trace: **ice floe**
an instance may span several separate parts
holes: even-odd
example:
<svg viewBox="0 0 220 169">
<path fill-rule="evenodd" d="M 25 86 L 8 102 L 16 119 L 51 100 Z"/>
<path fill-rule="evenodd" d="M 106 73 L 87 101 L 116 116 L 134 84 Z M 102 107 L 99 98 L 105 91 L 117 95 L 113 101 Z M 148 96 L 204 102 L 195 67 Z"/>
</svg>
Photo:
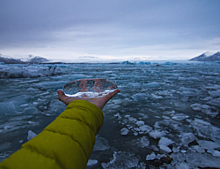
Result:
<svg viewBox="0 0 220 169">
<path fill-rule="evenodd" d="M 220 98 L 217 98 L 213 99 L 207 102 L 207 104 L 209 104 L 215 106 L 220 107 Z"/>
<path fill-rule="evenodd" d="M 105 151 L 109 149 L 110 149 L 109 143 L 108 142 L 105 138 L 101 137 L 98 135 L 96 137 L 96 141 L 94 146 L 93 151 Z"/>
<path fill-rule="evenodd" d="M 27 140 L 30 140 L 36 136 L 37 134 L 30 130 L 28 132 Z"/>
<path fill-rule="evenodd" d="M 127 135 L 129 132 L 130 131 L 126 128 L 122 128 L 121 131 L 121 135 Z"/>
<path fill-rule="evenodd" d="M 105 78 L 112 79 L 119 87 L 121 92 L 108 102 L 103 110 L 105 117 L 105 122 L 103 127 L 96 139 L 96 141 L 91 158 L 88 163 L 88 169 L 101 168 L 151 168 L 170 169 L 175 168 L 179 169 L 194 168 L 218 168 L 220 159 L 220 150 L 219 146 L 220 142 L 219 108 L 220 102 L 219 93 L 220 89 L 219 66 L 212 63 L 206 64 L 200 63 L 180 64 L 166 63 L 164 64 L 158 63 L 146 65 L 144 64 L 134 64 L 130 65 L 122 64 L 83 64 L 41 65 L 0 65 L 1 90 L 0 105 L 0 138 L 5 138 L 1 144 L 8 149 L 1 150 L 0 157 L 0 161 L 14 151 L 14 147 L 21 146 L 29 129 L 39 131 L 50 122 L 65 109 L 65 105 L 57 100 L 56 90 L 61 89 L 66 82 L 83 78 Z M 16 137 L 15 141 L 11 141 L 12 135 Z M 11 143 L 8 148 L 5 142 Z"/>
<path fill-rule="evenodd" d="M 150 132 L 149 131 L 149 136 L 155 139 L 158 139 L 165 135 L 165 132 L 161 131 L 154 130 Z"/>
<path fill-rule="evenodd" d="M 99 162 L 97 160 L 89 159 L 87 165 L 87 167 L 93 166 L 97 164 Z"/>
<path fill-rule="evenodd" d="M 187 147 L 189 146 L 187 145 L 197 139 L 193 133 L 182 133 L 181 136 L 181 140 L 183 145 Z"/>
<path fill-rule="evenodd" d="M 145 88 L 156 88 L 160 86 L 161 85 L 157 82 L 149 82 L 151 83 L 143 84 L 144 89 Z"/>
<path fill-rule="evenodd" d="M 142 101 L 146 101 L 148 98 L 147 94 L 143 93 L 136 93 L 138 94 L 134 94 L 132 97 L 133 100 L 137 102 Z"/>
<path fill-rule="evenodd" d="M 125 169 L 138 168 L 136 169 L 140 168 L 139 169 L 143 168 L 144 169 L 146 166 L 142 163 L 139 164 L 139 159 L 132 153 L 117 151 L 119 152 L 114 152 L 113 157 L 113 158 L 110 162 L 106 163 L 102 163 L 101 166 L 102 164 L 103 169 L 114 169 L 118 168 Z"/>
</svg>

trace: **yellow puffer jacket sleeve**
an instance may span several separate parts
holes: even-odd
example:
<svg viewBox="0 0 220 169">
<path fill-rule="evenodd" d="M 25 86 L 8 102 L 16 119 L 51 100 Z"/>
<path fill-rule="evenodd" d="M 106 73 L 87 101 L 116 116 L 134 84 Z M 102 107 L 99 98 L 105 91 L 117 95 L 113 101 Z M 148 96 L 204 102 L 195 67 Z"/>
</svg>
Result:
<svg viewBox="0 0 220 169">
<path fill-rule="evenodd" d="M 101 109 L 85 100 L 77 100 L 72 102 L 67 106 L 66 110 L 62 113 L 50 124 L 38 135 L 26 143 L 22 145 L 21 149 L 16 152 L 6 159 L 0 163 L 0 168 L 3 169 L 83 169 L 85 168 L 91 152 L 95 143 L 95 136 L 98 132 L 102 126 L 104 121 L 103 113 Z"/>
</svg>

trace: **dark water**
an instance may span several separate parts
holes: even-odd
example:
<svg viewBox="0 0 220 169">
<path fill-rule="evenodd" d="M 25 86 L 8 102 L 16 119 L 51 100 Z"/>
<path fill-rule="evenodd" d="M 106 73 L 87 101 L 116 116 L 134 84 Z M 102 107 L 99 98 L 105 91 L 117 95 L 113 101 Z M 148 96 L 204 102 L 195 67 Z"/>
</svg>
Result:
<svg viewBox="0 0 220 169">
<path fill-rule="evenodd" d="M 220 72 L 218 63 L 158 63 L 160 64 L 140 65 L 102 64 L 74 64 L 52 65 L 1 65 L 0 70 L 0 156 L 2 160 L 15 151 L 19 149 L 21 145 L 27 141 L 27 135 L 29 130 L 38 133 L 54 119 L 65 109 L 65 105 L 57 100 L 56 89 L 62 89 L 63 85 L 69 81 L 84 78 L 106 78 L 117 84 L 121 92 L 110 101 L 103 110 L 105 117 L 105 122 L 97 137 L 97 143 L 90 157 L 95 164 L 87 168 L 153 168 L 158 165 L 161 168 L 173 168 L 187 167 L 191 168 L 206 167 L 215 167 L 220 166 L 220 125 L 219 119 L 220 91 Z M 156 157 L 151 161 L 148 155 L 154 152 Z M 170 144 L 162 138 L 166 138 L 174 142 Z M 193 161 L 191 157 L 197 157 L 197 162 Z"/>
</svg>

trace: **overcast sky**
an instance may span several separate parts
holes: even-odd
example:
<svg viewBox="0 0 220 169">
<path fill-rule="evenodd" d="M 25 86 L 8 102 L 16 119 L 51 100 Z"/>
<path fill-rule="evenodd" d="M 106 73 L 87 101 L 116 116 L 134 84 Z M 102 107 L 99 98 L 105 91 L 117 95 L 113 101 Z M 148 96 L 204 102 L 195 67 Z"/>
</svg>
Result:
<svg viewBox="0 0 220 169">
<path fill-rule="evenodd" d="M 0 0 L 0 52 L 1 54 L 19 58 L 26 57 L 30 54 L 45 57 L 49 59 L 66 59 L 73 60 L 76 58 L 84 56 L 91 56 L 108 59 L 120 59 L 125 60 L 135 58 L 154 60 L 160 59 L 163 60 L 169 59 L 176 60 L 186 60 L 207 51 L 214 52 L 220 51 L 220 0 L 119 0 L 53 0 Z"/>
</svg>

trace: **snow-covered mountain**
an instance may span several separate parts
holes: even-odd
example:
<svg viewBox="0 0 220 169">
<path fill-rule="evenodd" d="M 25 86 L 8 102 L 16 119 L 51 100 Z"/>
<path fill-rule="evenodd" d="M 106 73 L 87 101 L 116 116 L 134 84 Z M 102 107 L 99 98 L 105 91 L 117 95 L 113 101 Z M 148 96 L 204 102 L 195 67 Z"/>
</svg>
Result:
<svg viewBox="0 0 220 169">
<path fill-rule="evenodd" d="M 18 64 L 33 63 L 41 63 L 50 61 L 45 58 L 39 56 L 31 57 L 28 59 L 23 60 L 19 59 L 15 59 L 4 55 L 0 54 L 0 62 L 7 64 Z"/>
<path fill-rule="evenodd" d="M 208 52 L 204 53 L 194 58 L 190 59 L 190 61 L 220 61 L 220 52 L 214 53 L 213 53 Z"/>
<path fill-rule="evenodd" d="M 8 64 L 19 64 L 26 63 L 20 60 L 21 59 L 16 59 L 10 58 L 1 54 L 0 55 L 0 62 L 2 62 Z"/>
<path fill-rule="evenodd" d="M 37 57 L 32 58 L 26 62 L 35 63 L 40 63 L 50 61 L 48 60 L 47 59 L 42 57 L 36 56 Z"/>
</svg>

